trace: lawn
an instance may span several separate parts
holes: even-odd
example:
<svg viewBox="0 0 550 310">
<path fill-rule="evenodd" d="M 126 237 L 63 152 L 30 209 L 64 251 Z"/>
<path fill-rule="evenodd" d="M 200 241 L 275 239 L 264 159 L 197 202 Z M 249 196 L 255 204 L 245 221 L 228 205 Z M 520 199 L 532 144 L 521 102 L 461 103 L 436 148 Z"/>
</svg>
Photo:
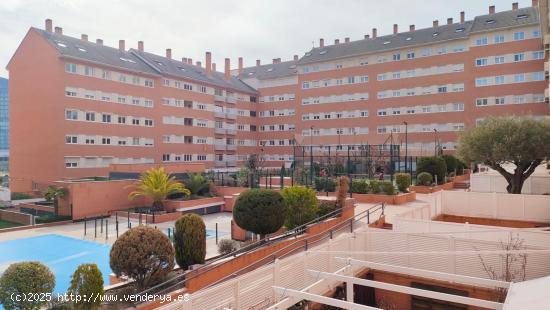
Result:
<svg viewBox="0 0 550 310">
<path fill-rule="evenodd" d="M 22 226 L 22 224 L 10 222 L 8 221 L 0 220 L 0 229 L 7 228 L 15 227 L 20 226 Z"/>
</svg>

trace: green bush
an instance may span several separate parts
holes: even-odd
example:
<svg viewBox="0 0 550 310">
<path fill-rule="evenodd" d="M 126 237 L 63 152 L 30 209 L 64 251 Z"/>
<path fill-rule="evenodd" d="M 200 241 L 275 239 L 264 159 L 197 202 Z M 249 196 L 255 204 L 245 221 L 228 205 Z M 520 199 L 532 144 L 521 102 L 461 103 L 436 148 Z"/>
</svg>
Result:
<svg viewBox="0 0 550 310">
<path fill-rule="evenodd" d="M 204 195 L 208 194 L 209 190 L 209 183 L 207 177 L 200 173 L 188 173 L 189 178 L 184 182 L 186 187 L 186 188 L 190 190 L 192 195 Z"/>
<path fill-rule="evenodd" d="M 336 210 L 337 208 L 336 201 L 334 200 L 320 200 L 319 203 L 319 207 L 317 216 L 320 217 L 330 213 Z"/>
<path fill-rule="evenodd" d="M 382 191 L 381 186 L 381 182 L 377 180 L 370 180 L 369 182 L 369 186 L 371 193 L 376 194 L 380 193 Z"/>
<path fill-rule="evenodd" d="M 333 178 L 325 177 L 317 177 L 315 178 L 314 179 L 314 184 L 316 191 L 321 192 L 326 192 L 326 191 L 330 192 L 334 192 L 336 189 L 336 182 Z"/>
<path fill-rule="evenodd" d="M 203 264 L 205 260 L 206 250 L 206 228 L 202 217 L 193 213 L 189 213 L 180 217 L 175 223 L 174 236 L 174 242 L 176 262 L 183 270 L 187 270 L 191 265 L 198 264 Z"/>
<path fill-rule="evenodd" d="M 457 175 L 463 175 L 464 173 L 464 169 L 467 168 L 466 164 L 462 161 L 457 159 Z"/>
<path fill-rule="evenodd" d="M 38 224 L 49 223 L 63 221 L 67 221 L 72 219 L 72 217 L 70 216 L 63 216 L 51 214 L 47 214 L 49 215 L 44 215 L 36 217 L 35 218 L 35 223 Z"/>
<path fill-rule="evenodd" d="M 16 200 L 29 199 L 33 198 L 32 196 L 26 193 L 16 192 L 12 192 L 11 195 L 11 200 Z"/>
<path fill-rule="evenodd" d="M 394 195 L 396 194 L 396 190 L 394 185 L 392 182 L 388 181 L 381 181 L 380 184 L 381 191 L 387 195 Z"/>
<path fill-rule="evenodd" d="M 274 233 L 282 227 L 286 218 L 286 207 L 284 199 L 280 193 L 274 190 L 262 189 L 250 189 L 241 193 L 236 200 L 233 212 L 233 218 L 238 226 L 248 231 L 264 236 L 267 234 Z"/>
<path fill-rule="evenodd" d="M 218 244 L 218 253 L 222 255 L 225 255 L 233 252 L 237 250 L 238 248 L 238 244 L 235 240 L 229 239 L 221 239 Z"/>
<path fill-rule="evenodd" d="M 417 165 L 417 173 L 427 172 L 431 174 L 433 177 L 437 176 L 437 180 L 438 184 L 443 184 L 445 181 L 445 177 L 447 170 L 445 160 L 441 157 L 422 157 L 419 161 Z"/>
<path fill-rule="evenodd" d="M 400 192 L 408 192 L 408 188 L 411 184 L 411 175 L 408 173 L 397 173 L 396 175 L 395 173 L 395 178 L 397 187 Z"/>
<path fill-rule="evenodd" d="M 74 301 L 73 304 L 74 309 L 81 310 L 91 310 L 99 308 L 101 302 L 100 298 L 104 295 L 103 287 L 104 283 L 102 274 L 96 264 L 80 264 L 73 274 L 68 292 L 70 294 L 81 296 L 94 296 L 94 299 L 90 298 L 86 300 Z"/>
<path fill-rule="evenodd" d="M 300 186 L 295 186 L 291 187 L 287 187 L 280 191 L 286 204 L 286 216 L 285 225 L 289 230 L 313 220 L 316 216 L 318 212 L 318 201 L 316 197 L 316 192 L 312 189 Z"/>
<path fill-rule="evenodd" d="M 336 203 L 338 208 L 342 208 L 345 206 L 345 202 L 350 189 L 349 184 L 350 182 L 348 177 L 346 176 L 342 176 L 338 177 L 337 182 Z"/>
<path fill-rule="evenodd" d="M 352 180 L 351 189 L 352 193 L 365 194 L 367 194 L 369 191 L 369 185 L 367 181 L 368 180 L 362 179 L 354 179 L 356 180 Z"/>
<path fill-rule="evenodd" d="M 447 154 L 441 156 L 444 160 L 446 164 L 446 169 L 447 175 L 448 175 L 455 172 L 458 168 L 458 160 L 455 156 Z"/>
<path fill-rule="evenodd" d="M 22 262 L 11 264 L 3 273 L 0 279 L 0 302 L 6 310 L 25 309 L 34 310 L 42 307 L 47 303 L 47 299 L 35 298 L 13 298 L 13 296 L 28 296 L 31 294 L 51 294 L 55 286 L 55 277 L 48 267 L 39 262 Z"/>
<path fill-rule="evenodd" d="M 119 276 L 126 276 L 135 280 L 135 283 L 140 291 L 159 283 L 163 281 L 172 270 L 174 266 L 174 249 L 169 238 L 158 229 L 147 226 L 138 226 L 127 231 L 118 238 L 110 249 L 110 266 L 115 275 Z"/>
<path fill-rule="evenodd" d="M 417 185 L 428 186 L 429 186 L 432 184 L 433 180 L 433 178 L 431 174 L 427 172 L 422 172 L 417 175 Z"/>
</svg>

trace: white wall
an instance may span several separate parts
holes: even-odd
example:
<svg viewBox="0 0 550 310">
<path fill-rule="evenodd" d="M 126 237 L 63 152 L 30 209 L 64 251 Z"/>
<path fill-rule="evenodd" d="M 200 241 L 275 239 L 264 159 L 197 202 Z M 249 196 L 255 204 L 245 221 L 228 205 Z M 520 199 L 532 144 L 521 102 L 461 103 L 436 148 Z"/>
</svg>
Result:
<svg viewBox="0 0 550 310">
<path fill-rule="evenodd" d="M 0 187 L 0 201 L 9 201 L 11 200 L 10 195 L 10 190 L 7 188 Z"/>
<path fill-rule="evenodd" d="M 504 178 L 504 177 L 494 170 L 489 169 L 483 166 L 481 169 L 488 169 L 488 171 L 479 173 L 471 174 L 470 179 L 470 190 L 476 192 L 493 192 L 506 193 L 506 187 L 508 184 Z M 546 165 L 540 165 L 535 171 L 524 183 L 522 190 L 522 194 L 550 194 L 550 170 L 546 170 Z M 511 165 L 506 165 L 505 169 L 512 172 L 515 166 Z"/>
</svg>

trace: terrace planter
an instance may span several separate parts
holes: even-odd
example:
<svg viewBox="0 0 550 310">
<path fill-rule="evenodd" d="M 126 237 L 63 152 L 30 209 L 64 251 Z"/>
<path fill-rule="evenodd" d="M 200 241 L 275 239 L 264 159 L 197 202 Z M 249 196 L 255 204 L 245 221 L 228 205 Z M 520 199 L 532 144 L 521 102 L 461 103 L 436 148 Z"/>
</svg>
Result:
<svg viewBox="0 0 550 310">
<path fill-rule="evenodd" d="M 164 208 L 167 212 L 173 212 L 178 209 L 182 209 L 191 208 L 203 205 L 206 205 L 214 203 L 224 203 L 224 197 L 207 197 L 209 198 L 204 198 L 188 200 L 163 200 Z"/>
<path fill-rule="evenodd" d="M 418 193 L 427 194 L 437 192 L 443 190 L 452 190 L 454 187 L 454 182 L 448 182 L 441 185 L 431 186 L 426 186 L 412 185 L 409 187 L 410 191 L 414 191 Z"/>
<path fill-rule="evenodd" d="M 352 198 L 358 203 L 379 203 L 383 202 L 387 204 L 396 205 L 404 204 L 409 202 L 416 201 L 416 192 L 411 188 L 409 193 L 400 193 L 396 195 L 378 194 L 365 194 L 353 193 Z M 329 192 L 329 196 L 334 196 L 337 194 L 334 192 Z M 324 192 L 319 192 L 318 195 L 320 196 L 327 194 Z"/>
</svg>

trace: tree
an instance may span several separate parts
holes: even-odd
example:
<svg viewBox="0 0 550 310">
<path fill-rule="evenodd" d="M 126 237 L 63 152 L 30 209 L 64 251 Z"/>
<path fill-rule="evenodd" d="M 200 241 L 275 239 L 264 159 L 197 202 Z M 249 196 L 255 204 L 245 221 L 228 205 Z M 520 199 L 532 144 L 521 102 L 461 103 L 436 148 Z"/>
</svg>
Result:
<svg viewBox="0 0 550 310">
<path fill-rule="evenodd" d="M 508 183 L 507 189 L 508 193 L 520 194 L 525 181 L 550 154 L 550 120 L 544 120 L 539 121 L 527 118 L 514 118 L 490 118 L 484 121 L 479 126 L 466 130 L 458 139 L 458 154 L 467 163 L 483 163 L 500 173 Z M 512 164 L 516 167 L 511 171 L 504 166 Z"/>
<path fill-rule="evenodd" d="M 203 219 L 198 215 L 191 212 L 180 217 L 175 224 L 174 237 L 174 241 L 176 260 L 177 264 L 184 270 L 187 270 L 191 265 L 198 264 L 202 264 L 205 262 L 206 248 L 206 228 Z"/>
<path fill-rule="evenodd" d="M 116 240 L 111 249 L 110 254 L 110 266 L 113 272 L 118 276 L 126 276 L 135 280 L 136 285 L 139 290 L 145 289 L 162 281 L 174 267 L 174 249 L 169 238 L 157 229 L 146 226 L 138 226 L 127 231 Z"/>
<path fill-rule="evenodd" d="M 286 211 L 284 199 L 280 193 L 274 190 L 260 189 L 250 189 L 241 193 L 236 200 L 233 212 L 233 218 L 238 226 L 244 229 L 260 235 L 262 238 L 267 234 L 273 233 L 280 229 L 284 223 L 286 216 Z"/>
<path fill-rule="evenodd" d="M 315 191 L 310 188 L 298 186 L 284 188 L 281 192 L 282 195 L 286 204 L 287 212 L 287 217 L 284 225 L 289 229 L 291 229 L 306 223 L 314 219 L 318 212 L 318 202 Z"/>
<path fill-rule="evenodd" d="M 458 169 L 459 162 L 455 156 L 448 154 L 446 154 L 441 156 L 445 161 L 447 174 L 454 173 L 456 169 Z"/>
<path fill-rule="evenodd" d="M 446 163 L 442 157 L 438 156 L 437 157 L 433 156 L 434 157 L 422 157 L 419 161 L 417 165 L 417 173 L 427 172 L 431 174 L 434 178 L 437 177 L 437 183 L 440 184 L 444 183 L 447 170 Z"/>
<path fill-rule="evenodd" d="M 74 309 L 81 310 L 91 310 L 99 308 L 101 301 L 100 297 L 104 295 L 103 287 L 104 283 L 102 274 L 96 264 L 80 264 L 73 274 L 68 292 L 70 294 L 81 296 L 94 296 L 94 298 L 89 298 L 85 300 L 75 301 L 73 303 Z"/>
<path fill-rule="evenodd" d="M 342 208 L 345 206 L 345 202 L 349 191 L 349 178 L 346 176 L 342 176 L 337 179 L 337 187 L 336 192 L 337 190 L 336 203 L 338 208 Z"/>
<path fill-rule="evenodd" d="M 39 262 L 21 262 L 11 264 L 4 272 L 0 278 L 0 302 L 6 310 L 18 309 L 29 310 L 39 309 L 47 303 L 47 299 L 33 298 L 13 298 L 13 296 L 28 296 L 32 294 L 38 295 L 52 293 L 55 286 L 55 277 L 48 267 Z"/>
<path fill-rule="evenodd" d="M 182 193 L 187 196 L 191 194 L 189 190 L 181 183 L 176 181 L 174 176 L 167 174 L 162 167 L 158 168 L 151 168 L 141 175 L 138 181 L 134 184 L 135 190 L 128 195 L 129 199 L 133 199 L 142 196 L 149 197 L 153 200 L 152 209 L 153 211 L 163 210 L 163 205 L 162 201 L 169 195 L 177 193 Z"/>
<path fill-rule="evenodd" d="M 68 193 L 68 189 L 60 187 L 49 186 L 44 193 L 44 198 L 48 201 L 53 201 L 54 210 L 54 214 L 58 216 L 58 212 L 59 206 L 58 208 L 59 199 L 65 198 Z"/>
<path fill-rule="evenodd" d="M 404 193 L 409 191 L 408 190 L 408 189 L 411 184 L 411 175 L 408 173 L 396 173 L 395 176 L 396 184 L 399 191 Z"/>
</svg>

